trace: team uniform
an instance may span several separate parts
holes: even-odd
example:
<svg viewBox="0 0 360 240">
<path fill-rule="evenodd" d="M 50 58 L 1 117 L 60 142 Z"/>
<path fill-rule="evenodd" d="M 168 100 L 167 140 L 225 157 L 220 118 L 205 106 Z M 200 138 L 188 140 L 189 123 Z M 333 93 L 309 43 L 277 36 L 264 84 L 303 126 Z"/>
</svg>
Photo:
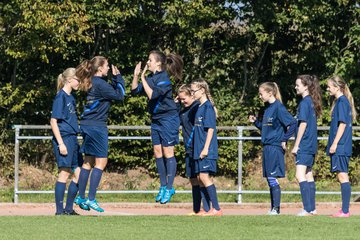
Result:
<svg viewBox="0 0 360 240">
<path fill-rule="evenodd" d="M 352 154 L 352 113 L 350 104 L 347 98 L 344 95 L 339 97 L 336 101 L 334 108 L 332 112 L 331 119 L 330 129 L 327 148 L 326 149 L 327 154 L 331 159 L 331 172 L 348 172 L 349 160 Z M 336 152 L 330 155 L 329 150 L 335 138 L 338 128 L 339 123 L 345 123 L 346 125 L 345 130 L 337 145 Z"/>
<path fill-rule="evenodd" d="M 62 88 L 57 94 L 53 102 L 51 118 L 56 119 L 57 123 L 63 143 L 66 146 L 68 154 L 64 155 L 61 154 L 59 148 L 59 144 L 54 136 L 52 140 L 54 153 L 57 161 L 58 168 L 72 168 L 73 170 L 82 165 L 82 159 L 79 153 L 79 147 L 77 139 L 77 135 L 79 131 L 75 100 L 72 94 L 68 95 Z M 68 192 L 65 210 L 63 207 L 63 201 L 66 187 L 66 183 L 57 181 L 55 187 L 55 192 L 56 214 L 57 215 L 69 214 L 70 215 L 74 214 L 73 207 L 73 202 L 78 190 L 77 184 L 72 180 L 68 188 Z"/>
<path fill-rule="evenodd" d="M 262 163 L 263 171 L 263 177 L 266 177 L 270 188 L 271 204 L 271 208 L 276 210 L 276 214 L 280 214 L 280 206 L 281 190 L 277 178 L 281 178 L 285 177 L 285 161 L 284 156 L 285 152 L 281 145 L 282 142 L 286 142 L 294 132 L 296 127 L 296 122 L 295 120 L 280 101 L 277 100 L 270 104 L 265 110 L 262 121 L 257 120 L 254 122 L 255 126 L 261 130 L 261 140 L 263 147 L 263 153 L 262 155 L 263 159 Z"/>
<path fill-rule="evenodd" d="M 182 134 L 185 147 L 186 155 L 185 159 L 186 169 L 186 176 L 190 178 L 196 178 L 195 167 L 195 163 L 193 159 L 193 147 L 194 129 L 195 115 L 197 111 L 199 106 L 199 102 L 198 101 L 194 101 L 189 107 L 183 109 L 180 113 L 180 121 L 182 128 Z"/>
<path fill-rule="evenodd" d="M 119 101 L 124 99 L 125 93 L 125 84 L 122 76 L 119 74 L 112 77 L 112 83 L 110 84 L 103 78 L 96 76 L 92 77 L 92 86 L 89 90 L 87 96 L 87 103 L 80 119 L 80 128 L 83 139 L 81 150 L 86 156 L 92 156 L 96 158 L 107 158 L 108 154 L 108 131 L 107 127 L 108 113 L 113 100 Z M 88 198 L 85 198 L 85 193 L 86 187 L 90 174 L 90 170 L 83 168 L 81 168 L 79 179 L 79 196 L 75 199 L 75 203 L 79 205 L 84 210 L 90 210 L 90 208 L 102 213 L 104 210 L 100 208 L 95 198 L 98 187 L 104 170 L 94 167 L 91 174 Z"/>
<path fill-rule="evenodd" d="M 197 113 L 196 111 L 194 130 L 194 153 L 193 157 L 195 161 L 195 173 L 200 173 L 202 172 L 212 174 L 216 174 L 217 168 L 218 151 L 218 147 L 216 127 L 216 115 L 213 107 L 210 101 L 206 101 L 206 102 L 199 106 Z M 203 159 L 200 158 L 200 154 L 204 147 L 207 135 L 207 130 L 210 128 L 214 129 L 214 134 L 211 140 L 209 148 L 207 157 Z"/>
<path fill-rule="evenodd" d="M 166 71 L 157 71 L 147 76 L 146 80 L 149 86 L 153 90 L 151 97 L 148 101 L 148 110 L 151 115 L 151 137 L 153 146 L 160 145 L 163 147 L 169 147 L 179 144 L 179 132 L 180 122 L 178 108 L 173 98 L 172 85 L 169 75 Z M 161 185 L 158 196 L 156 198 L 156 202 L 167 203 L 175 192 L 173 185 L 176 172 L 176 161 L 175 157 L 165 158 L 156 158 L 156 163 L 158 170 Z M 132 89 L 132 95 L 142 94 L 146 94 L 142 84 L 143 83 L 139 83 L 136 89 Z"/>
<path fill-rule="evenodd" d="M 309 95 L 304 97 L 298 106 L 296 118 L 298 122 L 296 131 L 295 132 L 295 137 L 297 137 L 298 128 L 301 122 L 306 122 L 307 124 L 306 128 L 299 145 L 299 149 L 296 156 L 296 165 L 303 165 L 307 166 L 311 168 L 314 163 L 314 158 L 317 152 L 317 119 L 312 99 Z"/>
<path fill-rule="evenodd" d="M 68 152 L 66 156 L 60 154 L 58 142 L 54 136 L 52 140 L 54 153 L 57 161 L 58 168 L 75 168 L 79 166 L 83 162 L 78 162 L 78 146 L 77 135 L 79 132 L 75 100 L 72 94 L 68 95 L 65 91 L 61 89 L 57 94 L 54 100 L 52 108 L 52 113 L 51 118 L 57 119 L 57 122 L 61 136 L 66 147 Z"/>
<path fill-rule="evenodd" d="M 306 166 L 311 169 L 314 163 L 315 156 L 317 152 L 317 119 L 312 98 L 308 95 L 303 98 L 298 106 L 297 111 L 296 119 L 298 123 L 297 128 L 295 132 L 295 139 L 297 136 L 299 126 L 302 122 L 306 122 L 306 128 L 304 133 L 299 144 L 299 148 L 296 155 L 295 160 L 296 165 L 302 165 Z M 315 182 L 301 181 L 303 182 L 299 182 L 300 188 L 304 209 L 307 213 L 311 213 L 315 211 Z"/>
<path fill-rule="evenodd" d="M 120 74 L 113 77 L 111 84 L 107 83 L 105 79 L 96 76 L 92 78 L 92 86 L 87 95 L 87 102 L 83 114 L 81 115 L 80 124 L 81 133 L 83 137 L 83 143 L 81 148 L 81 152 L 89 156 L 94 156 L 100 158 L 106 158 L 108 155 L 108 131 L 107 127 L 108 113 L 111 105 L 111 101 L 115 100 L 118 101 L 123 100 L 125 95 L 125 83 Z"/>
</svg>

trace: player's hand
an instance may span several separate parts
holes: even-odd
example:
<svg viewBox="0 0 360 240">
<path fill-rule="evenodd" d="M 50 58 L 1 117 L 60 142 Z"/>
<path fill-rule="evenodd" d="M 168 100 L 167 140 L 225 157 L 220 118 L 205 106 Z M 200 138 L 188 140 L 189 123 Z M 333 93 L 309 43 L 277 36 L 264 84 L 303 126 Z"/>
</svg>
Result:
<svg viewBox="0 0 360 240">
<path fill-rule="evenodd" d="M 330 155 L 331 154 L 334 154 L 335 153 L 337 148 L 337 144 L 332 144 L 329 150 Z"/>
<path fill-rule="evenodd" d="M 120 74 L 120 72 L 118 68 L 116 66 L 112 65 L 112 74 L 115 76 Z"/>
<path fill-rule="evenodd" d="M 68 153 L 66 146 L 63 142 L 62 144 L 59 144 L 58 147 L 61 155 L 67 155 Z"/>
<path fill-rule="evenodd" d="M 281 142 L 281 145 L 284 151 L 285 150 L 286 152 L 287 148 L 287 143 L 285 142 Z"/>
<path fill-rule="evenodd" d="M 143 79 L 145 79 L 145 75 L 148 69 L 148 68 L 147 64 L 142 72 L 141 77 Z"/>
<path fill-rule="evenodd" d="M 134 75 L 137 76 L 141 73 L 141 62 L 139 62 L 136 66 L 134 71 Z"/>
<path fill-rule="evenodd" d="M 176 96 L 174 100 L 176 102 L 174 103 L 179 103 L 180 101 L 180 100 L 179 96 Z"/>
<path fill-rule="evenodd" d="M 249 117 L 249 121 L 253 123 L 254 122 L 255 122 L 257 118 L 255 117 L 257 116 L 251 115 Z"/>
<path fill-rule="evenodd" d="M 200 154 L 200 159 L 203 159 L 207 157 L 208 155 L 208 149 L 203 149 Z"/>
<path fill-rule="evenodd" d="M 293 155 L 297 155 L 297 153 L 299 149 L 299 147 L 298 146 L 294 146 L 291 152 Z"/>
</svg>

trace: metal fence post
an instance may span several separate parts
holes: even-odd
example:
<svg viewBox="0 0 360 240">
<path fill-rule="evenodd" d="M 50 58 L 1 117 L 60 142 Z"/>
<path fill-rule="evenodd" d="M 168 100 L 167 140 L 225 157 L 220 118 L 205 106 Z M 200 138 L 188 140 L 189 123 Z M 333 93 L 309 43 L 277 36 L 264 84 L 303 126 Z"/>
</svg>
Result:
<svg viewBox="0 0 360 240">
<path fill-rule="evenodd" d="M 14 203 L 17 204 L 18 202 L 18 190 L 19 172 L 19 140 L 18 138 L 20 133 L 20 129 L 18 125 L 15 125 L 15 160 L 14 164 L 15 170 L 14 175 Z"/>
<path fill-rule="evenodd" d="M 243 156 L 243 141 L 244 140 L 240 139 L 238 141 L 238 192 L 239 190 L 237 202 L 239 204 L 243 203 L 242 202 L 242 192 L 241 194 L 242 188 L 242 174 Z M 243 137 L 243 127 L 237 127 L 238 129 L 238 137 L 241 138 Z"/>
</svg>

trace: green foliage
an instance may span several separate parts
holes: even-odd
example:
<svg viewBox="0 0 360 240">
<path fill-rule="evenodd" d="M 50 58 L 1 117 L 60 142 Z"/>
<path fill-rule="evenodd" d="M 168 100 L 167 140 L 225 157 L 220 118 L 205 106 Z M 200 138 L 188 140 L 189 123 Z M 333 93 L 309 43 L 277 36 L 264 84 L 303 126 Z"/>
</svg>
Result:
<svg viewBox="0 0 360 240">
<path fill-rule="evenodd" d="M 219 112 L 218 126 L 235 126 L 248 125 L 248 114 L 259 112 L 263 107 L 258 98 L 258 85 L 265 81 L 276 81 L 280 86 L 284 101 L 291 112 L 295 112 L 298 101 L 295 95 L 294 82 L 296 75 L 305 73 L 318 74 L 324 91 L 326 87 L 326 79 L 333 74 L 340 74 L 349 82 L 357 107 L 360 103 L 360 50 L 360 8 L 355 0 L 305 1 L 217 1 L 195 0 L 186 1 L 122 0 L 105 1 L 79 0 L 50 1 L 36 0 L 25 1 L 15 0 L 0 1 L 0 126 L 2 130 L 0 146 L 3 175 L 11 176 L 13 156 L 12 147 L 14 133 L 10 126 L 14 124 L 48 124 L 52 100 L 56 94 L 55 79 L 65 68 L 77 66 L 82 59 L 100 55 L 108 57 L 111 63 L 119 67 L 126 81 L 128 96 L 124 102 L 114 103 L 109 114 L 109 125 L 123 125 L 142 126 L 150 124 L 146 97 L 131 97 L 129 89 L 135 64 L 139 61 L 146 61 L 149 50 L 158 49 L 167 52 L 176 52 L 183 56 L 185 64 L 184 83 L 200 77 L 208 81 Z M 145 140 L 110 140 L 110 170 L 122 171 L 143 166 L 155 175 L 155 166 L 151 143 Z M 21 148 L 23 161 L 33 161 L 42 166 L 45 162 L 49 168 L 54 167 L 51 144 L 47 142 L 38 147 L 24 141 Z M 220 174 L 237 177 L 237 143 L 233 141 L 220 141 Z M 328 170 L 328 159 L 323 152 L 325 143 L 321 143 L 316 170 L 318 179 L 334 178 Z M 244 169 L 261 151 L 258 142 L 244 142 Z M 319 125 L 329 125 L 331 100 L 324 94 L 324 113 L 319 121 Z M 133 136 L 149 136 L 149 131 L 115 131 L 110 134 Z M 358 181 L 358 159 L 351 163 L 350 169 L 353 180 Z M 184 171 L 183 147 L 177 147 L 176 156 L 180 160 L 179 170 Z M 82 112 L 85 93 L 77 93 L 78 113 Z M 219 136 L 237 136 L 236 132 L 219 131 Z M 258 132 L 248 132 L 245 136 L 256 136 Z M 359 150 L 358 144 L 354 144 L 355 156 Z"/>
</svg>

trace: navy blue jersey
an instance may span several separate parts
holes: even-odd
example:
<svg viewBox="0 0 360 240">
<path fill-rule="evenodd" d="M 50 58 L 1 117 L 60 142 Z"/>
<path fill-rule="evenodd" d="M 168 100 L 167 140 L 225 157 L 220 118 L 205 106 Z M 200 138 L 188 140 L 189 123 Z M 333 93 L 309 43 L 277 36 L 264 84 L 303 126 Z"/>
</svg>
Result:
<svg viewBox="0 0 360 240">
<path fill-rule="evenodd" d="M 191 156 L 192 156 L 193 152 L 193 144 L 194 128 L 195 116 L 198 109 L 200 103 L 198 101 L 194 101 L 191 105 L 191 106 L 184 108 L 180 113 L 180 124 L 182 127 L 182 134 L 186 152 L 187 153 Z"/>
<path fill-rule="evenodd" d="M 326 151 L 329 156 L 329 150 L 335 138 L 338 128 L 339 124 L 342 123 L 346 124 L 345 130 L 343 134 L 338 143 L 335 155 L 352 156 L 352 112 L 350 104 L 347 98 L 343 95 L 336 100 L 334 108 L 332 112 L 331 119 L 330 129 L 327 148 Z"/>
<path fill-rule="evenodd" d="M 306 128 L 300 142 L 299 147 L 298 153 L 301 154 L 312 154 L 312 155 L 316 154 L 317 150 L 317 119 L 315 111 L 313 102 L 311 96 L 308 95 L 302 99 L 297 109 L 297 113 L 296 118 L 298 122 L 296 131 L 295 132 L 295 138 L 297 135 L 299 126 L 301 122 L 306 122 Z"/>
<path fill-rule="evenodd" d="M 280 101 L 276 100 L 274 103 L 270 104 L 265 110 L 263 117 L 262 122 L 258 121 L 255 121 L 255 125 L 261 130 L 261 140 L 263 145 L 281 146 L 281 142 L 288 140 L 284 138 L 286 130 L 287 132 L 287 127 L 291 125 L 295 121 L 291 114 L 287 111 L 285 107 Z"/>
<path fill-rule="evenodd" d="M 207 159 L 211 159 L 213 160 L 218 159 L 218 144 L 217 140 L 216 121 L 216 116 L 214 108 L 210 102 L 211 101 L 207 101 L 199 106 L 195 116 L 194 135 L 194 152 L 193 159 L 200 159 L 200 154 L 204 147 L 206 140 L 209 127 L 210 128 L 214 129 L 214 133 L 209 147 Z"/>
<path fill-rule="evenodd" d="M 112 77 L 112 83 L 110 84 L 104 79 L 96 76 L 92 78 L 92 86 L 89 90 L 87 96 L 87 102 L 83 114 L 81 115 L 81 119 L 80 124 L 83 125 L 107 126 L 108 113 L 112 100 L 116 100 L 119 101 L 124 99 L 125 93 L 125 84 L 123 79 L 120 74 Z"/>
<path fill-rule="evenodd" d="M 156 72 L 146 77 L 146 80 L 149 86 L 153 91 L 152 95 L 148 102 L 148 110 L 152 117 L 152 119 L 159 119 L 168 116 L 178 115 L 178 109 L 172 95 L 172 84 L 168 74 L 165 70 L 160 72 Z M 137 88 L 132 90 L 133 95 L 142 93 L 143 95 L 145 92 L 142 83 L 139 83 Z"/>
<path fill-rule="evenodd" d="M 57 94 L 53 102 L 51 118 L 57 119 L 57 123 L 60 131 L 61 136 L 74 135 L 75 133 L 75 135 L 79 132 L 78 123 L 75 100 L 72 94 L 68 95 L 65 91 L 61 89 Z"/>
</svg>

